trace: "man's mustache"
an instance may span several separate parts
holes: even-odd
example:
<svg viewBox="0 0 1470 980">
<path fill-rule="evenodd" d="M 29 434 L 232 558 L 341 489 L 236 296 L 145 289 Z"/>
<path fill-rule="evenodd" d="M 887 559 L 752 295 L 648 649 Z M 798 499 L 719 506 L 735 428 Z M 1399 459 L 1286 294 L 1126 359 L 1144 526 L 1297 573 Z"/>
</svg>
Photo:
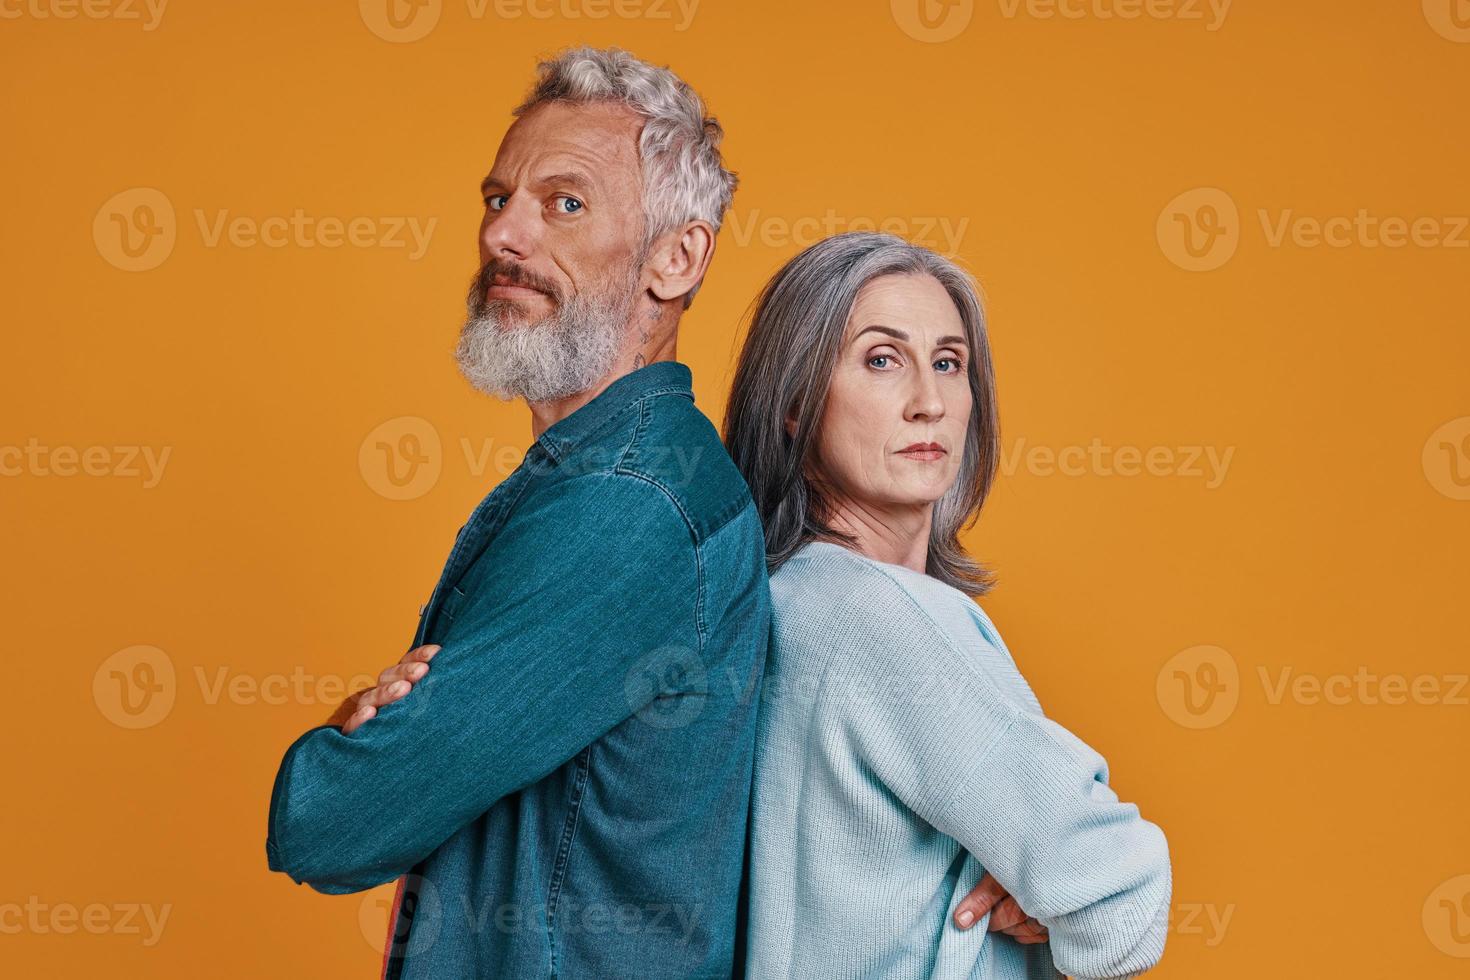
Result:
<svg viewBox="0 0 1470 980">
<path fill-rule="evenodd" d="M 478 310 L 487 303 L 486 294 L 494 279 L 500 277 L 504 283 L 534 289 L 546 295 L 559 305 L 562 299 L 556 284 L 521 265 L 492 260 L 483 265 L 473 280 L 470 292 L 471 305 Z"/>
</svg>

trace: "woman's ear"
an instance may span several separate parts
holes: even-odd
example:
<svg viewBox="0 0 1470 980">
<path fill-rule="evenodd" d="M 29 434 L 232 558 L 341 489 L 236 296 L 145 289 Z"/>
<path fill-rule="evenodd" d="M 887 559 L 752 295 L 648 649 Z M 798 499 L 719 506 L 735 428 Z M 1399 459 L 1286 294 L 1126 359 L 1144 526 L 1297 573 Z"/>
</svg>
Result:
<svg viewBox="0 0 1470 980">
<path fill-rule="evenodd" d="M 661 301 L 670 301 L 687 295 L 702 279 L 712 258 L 715 236 L 712 226 L 706 221 L 693 221 L 660 237 L 653 246 L 647 265 L 650 291 Z"/>
</svg>

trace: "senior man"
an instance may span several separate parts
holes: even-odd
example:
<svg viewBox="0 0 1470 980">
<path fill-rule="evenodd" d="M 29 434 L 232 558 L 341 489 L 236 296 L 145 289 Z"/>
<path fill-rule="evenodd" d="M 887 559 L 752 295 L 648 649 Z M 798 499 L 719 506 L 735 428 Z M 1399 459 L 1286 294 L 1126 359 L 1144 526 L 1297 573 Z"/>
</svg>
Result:
<svg viewBox="0 0 1470 980">
<path fill-rule="evenodd" d="M 581 48 L 543 64 L 484 181 L 480 260 L 456 357 L 474 386 L 501 399 L 523 398 L 530 408 L 534 441 L 518 468 L 488 495 L 461 530 L 419 625 L 412 652 L 330 721 L 296 740 L 281 763 L 272 797 L 267 848 L 270 867 L 329 894 L 358 891 L 401 877 L 384 965 L 386 977 L 730 977 L 732 970 L 750 787 L 755 715 L 770 622 L 763 533 L 747 489 L 708 419 L 694 405 L 689 368 L 676 359 L 677 328 L 708 267 L 737 179 L 721 165 L 721 128 L 692 89 L 671 73 L 618 51 Z"/>
</svg>

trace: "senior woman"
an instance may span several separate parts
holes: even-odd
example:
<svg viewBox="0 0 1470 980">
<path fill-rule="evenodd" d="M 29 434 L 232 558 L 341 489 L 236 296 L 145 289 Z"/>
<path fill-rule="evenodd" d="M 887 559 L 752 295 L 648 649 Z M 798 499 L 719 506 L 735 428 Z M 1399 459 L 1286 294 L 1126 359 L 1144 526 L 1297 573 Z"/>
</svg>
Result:
<svg viewBox="0 0 1470 980">
<path fill-rule="evenodd" d="M 762 291 L 737 370 L 726 419 L 725 444 L 745 477 L 764 522 L 771 577 L 772 637 L 759 716 L 750 833 L 747 974 L 752 980 L 957 978 L 1116 977 L 1136 975 L 1158 962 L 1167 930 L 1171 877 L 1165 835 L 1108 787 L 1105 759 L 1044 714 L 987 614 L 973 601 L 992 584 L 989 572 L 965 553 L 956 533 L 976 519 L 995 475 L 999 440 L 992 368 L 981 305 L 971 280 L 954 262 L 888 234 L 850 233 L 820 241 L 791 260 Z M 978 923 L 966 931 L 949 922 L 987 871 L 1050 935 L 1046 944 L 1019 941 Z"/>
</svg>

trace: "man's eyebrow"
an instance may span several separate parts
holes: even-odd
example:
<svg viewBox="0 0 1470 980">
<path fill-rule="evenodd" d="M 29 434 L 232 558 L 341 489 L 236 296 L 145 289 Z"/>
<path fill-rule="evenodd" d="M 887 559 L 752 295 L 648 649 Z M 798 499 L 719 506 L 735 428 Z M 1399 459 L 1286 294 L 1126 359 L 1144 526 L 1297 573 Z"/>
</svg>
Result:
<svg viewBox="0 0 1470 980">
<path fill-rule="evenodd" d="M 874 324 L 867 327 L 854 336 L 854 341 L 863 334 L 873 330 L 906 342 L 910 340 L 908 333 L 897 329 L 878 324 Z M 936 345 L 951 345 L 968 346 L 965 338 L 957 335 L 947 335 L 936 339 Z"/>
<path fill-rule="evenodd" d="M 544 176 L 535 179 L 530 183 L 546 186 L 568 186 L 576 189 L 583 193 L 589 193 L 592 189 L 592 183 L 590 179 L 581 174 L 574 172 L 563 172 Z M 493 187 L 504 187 L 501 181 L 492 175 L 485 176 L 480 188 L 482 193 Z"/>
<path fill-rule="evenodd" d="M 544 185 L 560 185 L 573 187 L 585 193 L 592 190 L 592 184 L 590 179 L 576 172 L 567 172 L 544 176 L 534 182 Z"/>
</svg>

